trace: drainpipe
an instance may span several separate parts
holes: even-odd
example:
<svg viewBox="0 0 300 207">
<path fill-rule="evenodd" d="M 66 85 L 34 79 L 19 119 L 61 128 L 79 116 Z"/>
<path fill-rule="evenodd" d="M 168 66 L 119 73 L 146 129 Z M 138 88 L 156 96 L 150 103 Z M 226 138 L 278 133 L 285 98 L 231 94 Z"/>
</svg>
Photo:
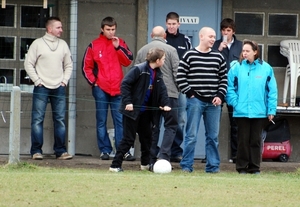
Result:
<svg viewBox="0 0 300 207">
<path fill-rule="evenodd" d="M 68 153 L 72 155 L 75 155 L 75 151 L 76 129 L 76 85 L 77 53 L 77 20 L 78 8 L 78 4 L 77 0 L 70 0 L 71 7 L 70 8 L 70 50 L 72 55 L 73 63 L 73 70 L 72 75 L 69 81 L 69 93 L 68 106 L 69 110 L 68 117 Z"/>
</svg>

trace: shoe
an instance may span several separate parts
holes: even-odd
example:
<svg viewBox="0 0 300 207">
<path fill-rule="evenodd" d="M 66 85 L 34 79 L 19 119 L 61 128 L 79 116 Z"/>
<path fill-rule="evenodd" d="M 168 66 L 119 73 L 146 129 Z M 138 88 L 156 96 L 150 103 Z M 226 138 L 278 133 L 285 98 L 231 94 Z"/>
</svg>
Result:
<svg viewBox="0 0 300 207">
<path fill-rule="evenodd" d="M 180 163 L 182 159 L 182 157 L 180 156 L 176 157 L 171 157 L 170 160 L 172 162 Z"/>
<path fill-rule="evenodd" d="M 188 169 L 182 169 L 182 172 L 185 173 L 191 173 L 192 171 Z"/>
<path fill-rule="evenodd" d="M 218 170 L 216 171 L 211 171 L 205 173 L 216 174 L 221 172 Z"/>
<path fill-rule="evenodd" d="M 36 153 L 32 155 L 32 159 L 35 160 L 43 160 L 43 155 L 40 153 Z"/>
<path fill-rule="evenodd" d="M 150 164 L 149 166 L 149 170 L 150 172 L 154 172 L 153 169 L 154 164 Z"/>
<path fill-rule="evenodd" d="M 127 161 L 134 161 L 137 159 L 133 156 L 132 156 L 129 152 L 124 155 L 124 160 Z"/>
<path fill-rule="evenodd" d="M 73 158 L 73 156 L 66 152 L 65 152 L 60 155 L 61 156 L 56 157 L 56 159 L 63 160 L 69 160 Z"/>
<path fill-rule="evenodd" d="M 261 173 L 258 171 L 254 172 L 251 174 L 259 175 Z"/>
<path fill-rule="evenodd" d="M 109 160 L 109 154 L 107 153 L 101 153 L 100 158 L 103 160 Z"/>
<path fill-rule="evenodd" d="M 239 171 L 239 174 L 247 174 L 247 172 L 243 170 Z"/>
<path fill-rule="evenodd" d="M 123 172 L 123 169 L 118 167 L 116 168 L 110 167 L 109 170 L 111 172 Z"/>
<path fill-rule="evenodd" d="M 148 171 L 150 169 L 150 165 L 149 164 L 147 165 L 141 165 L 140 168 L 141 171 Z"/>
</svg>

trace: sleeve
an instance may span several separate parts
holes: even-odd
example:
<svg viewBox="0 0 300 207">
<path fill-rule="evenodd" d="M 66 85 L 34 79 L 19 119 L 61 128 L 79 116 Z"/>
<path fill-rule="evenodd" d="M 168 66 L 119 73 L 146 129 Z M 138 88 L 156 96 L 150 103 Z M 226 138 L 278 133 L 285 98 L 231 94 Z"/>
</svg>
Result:
<svg viewBox="0 0 300 207">
<path fill-rule="evenodd" d="M 226 62 L 222 55 L 220 54 L 221 61 L 219 73 L 220 80 L 219 83 L 219 87 L 217 95 L 217 97 L 219 97 L 223 102 L 225 97 L 226 96 L 227 90 L 228 81 L 227 80 L 227 71 Z"/>
<path fill-rule="evenodd" d="M 231 68 L 228 73 L 228 84 L 227 93 L 225 99 L 228 105 L 230 105 L 234 107 L 237 105 L 238 96 L 237 92 L 237 81 L 238 79 L 236 71 L 238 70 L 238 66 L 237 61 L 233 61 L 231 65 Z M 234 62 L 236 63 L 233 63 Z"/>
<path fill-rule="evenodd" d="M 173 78 L 174 83 L 177 85 L 176 82 L 177 84 L 176 80 L 178 69 L 179 63 L 179 59 L 178 54 L 176 50 L 177 49 L 174 49 L 171 54 L 171 63 Z M 177 88 L 178 90 L 178 85 Z"/>
<path fill-rule="evenodd" d="M 271 68 L 273 67 L 269 66 L 270 67 L 270 71 L 269 75 L 270 79 L 268 83 L 267 104 L 268 104 L 267 107 L 268 111 L 267 114 L 270 115 L 276 115 L 278 95 L 277 88 L 277 84 L 273 69 Z"/>
<path fill-rule="evenodd" d="M 183 56 L 179 63 L 178 70 L 176 78 L 176 83 L 177 81 L 178 86 L 182 93 L 187 94 L 188 97 L 191 97 L 193 94 L 193 90 L 192 92 L 191 88 L 188 83 L 187 79 L 187 75 L 189 71 L 189 63 L 187 59 L 188 59 L 188 52 L 186 52 Z"/>
<path fill-rule="evenodd" d="M 121 39 L 120 40 L 120 44 L 118 48 L 116 48 L 119 61 L 120 61 L 121 65 L 126 67 L 130 65 L 132 63 L 133 59 L 133 55 L 132 53 L 125 42 Z"/>
<path fill-rule="evenodd" d="M 132 93 L 131 95 L 132 87 L 137 81 L 139 76 L 139 74 L 138 76 L 139 71 L 137 66 L 133 66 L 125 76 L 121 84 L 121 91 L 123 102 L 125 105 L 134 103 L 133 102 L 132 99 Z"/>
<path fill-rule="evenodd" d="M 185 34 L 185 39 L 187 47 L 187 51 L 188 50 L 192 49 L 192 44 L 190 38 L 186 35 Z"/>
<path fill-rule="evenodd" d="M 71 53 L 69 48 L 66 42 L 65 44 L 65 53 L 63 62 L 64 76 L 63 80 L 62 82 L 66 85 L 67 85 L 70 78 L 71 78 L 73 67 L 73 62 Z"/>
<path fill-rule="evenodd" d="M 94 63 L 93 56 L 92 43 L 90 43 L 85 52 L 82 63 L 82 72 L 84 77 L 88 82 L 91 86 L 92 85 L 96 82 L 96 75 L 94 73 L 94 68 L 96 63 Z"/>
<path fill-rule="evenodd" d="M 35 67 L 37 60 L 38 60 L 37 47 L 38 44 L 37 41 L 34 41 L 30 46 L 25 59 L 24 63 L 24 67 L 27 73 L 30 78 L 34 83 L 35 86 L 39 85 L 42 82 L 37 73 Z"/>
<path fill-rule="evenodd" d="M 142 47 L 137 53 L 137 56 L 136 56 L 134 64 L 136 65 L 137 64 L 141 64 L 139 63 L 145 62 L 145 57 L 143 57 L 142 51 L 143 51 Z"/>
</svg>

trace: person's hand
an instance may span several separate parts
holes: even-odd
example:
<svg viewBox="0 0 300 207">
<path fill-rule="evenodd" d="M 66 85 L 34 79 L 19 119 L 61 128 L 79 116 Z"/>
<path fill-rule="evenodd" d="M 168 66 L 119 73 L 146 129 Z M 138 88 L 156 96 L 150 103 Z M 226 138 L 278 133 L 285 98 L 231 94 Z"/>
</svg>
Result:
<svg viewBox="0 0 300 207">
<path fill-rule="evenodd" d="M 159 108 L 164 111 L 170 111 L 172 109 L 168 106 L 160 107 L 162 106 L 159 107 Z"/>
<path fill-rule="evenodd" d="M 276 123 L 273 121 L 274 115 L 268 115 L 268 120 L 274 124 Z"/>
<path fill-rule="evenodd" d="M 133 104 L 127 104 L 125 108 L 125 110 L 129 111 L 133 111 Z"/>
<path fill-rule="evenodd" d="M 115 36 L 113 37 L 112 38 L 112 42 L 115 48 L 118 48 L 119 46 L 119 38 Z"/>
<path fill-rule="evenodd" d="M 212 102 L 212 104 L 215 106 L 223 104 L 222 103 L 221 99 L 219 97 L 215 97 Z"/>
<path fill-rule="evenodd" d="M 61 85 L 61 86 L 65 87 L 66 85 L 66 84 L 62 82 Z"/>
<path fill-rule="evenodd" d="M 220 52 L 225 48 L 227 47 L 227 42 L 221 42 L 218 49 Z"/>
</svg>

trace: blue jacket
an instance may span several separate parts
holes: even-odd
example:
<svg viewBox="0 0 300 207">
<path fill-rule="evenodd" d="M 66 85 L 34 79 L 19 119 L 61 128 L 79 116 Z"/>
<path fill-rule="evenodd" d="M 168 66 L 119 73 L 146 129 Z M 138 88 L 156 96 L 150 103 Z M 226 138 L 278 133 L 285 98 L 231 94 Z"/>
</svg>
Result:
<svg viewBox="0 0 300 207">
<path fill-rule="evenodd" d="M 257 58 L 253 63 L 249 64 L 248 60 L 243 60 L 242 62 L 234 61 L 231 64 L 231 68 L 228 74 L 228 91 L 226 97 L 226 102 L 234 108 L 233 113 L 233 117 L 261 118 L 265 118 L 269 115 L 275 115 L 277 106 L 277 86 L 276 81 L 272 67 L 267 63 Z"/>
</svg>

